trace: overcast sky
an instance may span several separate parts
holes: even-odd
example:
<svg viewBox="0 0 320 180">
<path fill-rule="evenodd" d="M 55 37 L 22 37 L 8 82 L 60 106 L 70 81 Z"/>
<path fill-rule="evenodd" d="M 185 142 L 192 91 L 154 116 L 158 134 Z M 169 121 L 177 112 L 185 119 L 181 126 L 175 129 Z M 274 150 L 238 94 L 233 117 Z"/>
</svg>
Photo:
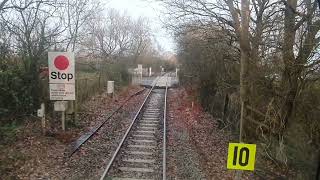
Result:
<svg viewBox="0 0 320 180">
<path fill-rule="evenodd" d="M 136 18 L 140 16 L 147 17 L 150 21 L 152 32 L 161 46 L 165 51 L 169 51 L 174 52 L 175 45 L 172 37 L 166 30 L 162 25 L 159 17 L 161 14 L 160 10 L 161 11 L 162 9 L 159 3 L 149 0 L 109 0 L 106 4 L 107 9 L 108 8 L 112 8 L 127 12 L 132 17 Z"/>
</svg>

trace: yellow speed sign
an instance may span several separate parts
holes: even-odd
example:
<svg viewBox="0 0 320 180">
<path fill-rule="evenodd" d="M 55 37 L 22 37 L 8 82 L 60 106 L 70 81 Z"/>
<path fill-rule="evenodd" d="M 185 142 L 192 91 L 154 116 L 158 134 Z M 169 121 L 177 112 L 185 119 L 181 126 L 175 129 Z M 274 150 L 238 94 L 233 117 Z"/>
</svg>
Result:
<svg viewBox="0 0 320 180">
<path fill-rule="evenodd" d="M 248 170 L 254 171 L 255 160 L 256 150 L 256 145 L 254 144 L 234 143 L 229 143 L 228 153 L 227 168 L 228 169 Z"/>
</svg>

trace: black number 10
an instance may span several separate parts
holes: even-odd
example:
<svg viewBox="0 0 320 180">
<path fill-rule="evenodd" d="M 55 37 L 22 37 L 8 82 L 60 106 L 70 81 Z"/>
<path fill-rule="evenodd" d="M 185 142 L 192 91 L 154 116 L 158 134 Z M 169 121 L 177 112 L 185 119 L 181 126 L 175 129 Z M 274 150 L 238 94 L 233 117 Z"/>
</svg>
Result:
<svg viewBox="0 0 320 180">
<path fill-rule="evenodd" d="M 240 149 L 239 156 L 239 165 L 243 166 L 247 166 L 249 162 L 249 149 L 247 147 L 243 147 Z M 233 165 L 236 166 L 237 164 L 237 163 L 238 157 L 237 159 L 238 151 L 238 146 L 235 146 L 234 151 Z M 245 151 L 245 157 L 243 160 L 243 154 Z M 244 163 L 243 161 L 244 159 Z"/>
</svg>

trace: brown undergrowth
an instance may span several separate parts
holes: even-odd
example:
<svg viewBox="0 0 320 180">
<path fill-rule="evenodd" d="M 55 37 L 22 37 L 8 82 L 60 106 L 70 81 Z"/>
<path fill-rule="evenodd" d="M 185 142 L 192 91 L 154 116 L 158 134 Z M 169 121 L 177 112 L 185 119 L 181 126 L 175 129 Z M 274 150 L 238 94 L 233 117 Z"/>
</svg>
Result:
<svg viewBox="0 0 320 180">
<path fill-rule="evenodd" d="M 176 130 L 181 131 L 183 128 L 188 133 L 190 146 L 196 152 L 199 159 L 200 165 L 199 169 L 205 173 L 205 179 L 234 179 L 234 171 L 226 169 L 227 155 L 228 144 L 230 139 L 229 134 L 218 129 L 216 120 L 209 114 L 205 112 L 197 102 L 192 101 L 191 94 L 189 95 L 184 88 L 179 88 L 177 89 L 173 89 L 169 91 L 169 122 Z M 255 179 L 251 173 L 244 173 L 242 179 Z M 176 143 L 174 139 L 169 137 L 169 146 L 175 146 Z M 178 157 L 173 157 L 168 161 L 178 164 Z M 172 171 L 172 173 L 176 173 L 178 171 Z M 192 177 L 187 179 L 193 179 Z M 168 131 L 173 131 L 169 129 Z"/>
</svg>

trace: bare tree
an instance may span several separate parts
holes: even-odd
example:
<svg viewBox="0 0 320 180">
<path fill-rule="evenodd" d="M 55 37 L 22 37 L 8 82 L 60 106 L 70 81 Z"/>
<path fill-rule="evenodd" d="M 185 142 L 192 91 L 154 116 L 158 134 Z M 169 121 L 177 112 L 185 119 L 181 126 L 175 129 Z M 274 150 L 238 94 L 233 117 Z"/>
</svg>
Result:
<svg viewBox="0 0 320 180">
<path fill-rule="evenodd" d="M 142 18 L 135 20 L 125 14 L 122 14 L 117 11 L 113 9 L 109 9 L 106 17 L 99 14 L 94 18 L 87 22 L 86 26 L 86 30 L 90 34 L 83 43 L 86 48 L 84 49 L 89 49 L 90 53 L 94 56 L 98 56 L 103 59 L 107 60 L 116 59 L 120 57 L 127 56 L 133 56 L 135 61 L 143 52 L 147 46 L 150 42 L 151 34 L 146 20 Z"/>
<path fill-rule="evenodd" d="M 148 20 L 140 17 L 140 18 L 135 21 L 132 28 L 133 34 L 132 45 L 132 53 L 134 58 L 134 62 L 136 62 L 138 60 L 139 56 L 143 54 L 146 49 L 152 45 L 151 38 L 152 35 L 151 35 L 149 27 Z"/>
<path fill-rule="evenodd" d="M 100 7 L 99 9 L 100 4 L 98 1 L 92 0 L 68 0 L 65 6 L 66 6 L 66 24 L 68 31 L 69 40 L 67 42 L 66 49 L 72 48 L 70 49 L 75 52 L 76 44 L 76 43 L 80 41 L 78 39 L 79 37 L 79 32 L 83 26 L 96 12 L 97 11 L 101 11 Z M 85 35 L 85 32 L 83 32 L 83 35 Z"/>
<path fill-rule="evenodd" d="M 0 10 L 6 9 L 5 8 L 6 3 L 10 0 L 3 0 L 0 4 Z"/>
<path fill-rule="evenodd" d="M 317 0 L 279 0 L 275 1 L 263 0 L 245 1 L 225 0 L 219 1 L 197 0 L 160 0 L 168 10 L 166 19 L 167 27 L 179 35 L 185 27 L 191 25 L 190 31 L 194 30 L 203 29 L 207 32 L 214 31 L 218 28 L 228 34 L 231 41 L 230 46 L 238 48 L 241 53 L 240 63 L 241 71 L 239 78 L 240 80 L 239 88 L 242 101 L 242 118 L 246 123 L 245 128 L 246 132 L 252 134 L 252 126 L 260 130 L 262 126 L 270 128 L 262 130 L 263 134 L 267 132 L 272 136 L 277 140 L 272 139 L 278 146 L 275 151 L 279 154 L 276 158 L 282 162 L 287 162 L 284 152 L 283 146 L 286 133 L 289 127 L 299 119 L 297 112 L 305 102 L 300 99 L 309 95 L 305 92 L 306 84 L 316 87 L 315 82 L 319 82 L 319 75 L 318 77 L 320 59 L 317 52 L 320 44 L 320 30 L 318 4 Z M 265 114 L 264 118 L 260 117 Z M 264 123 L 269 124 L 267 127 Z M 315 121 L 313 117 L 311 121 Z M 209 29 L 206 27 L 213 27 Z"/>
</svg>

